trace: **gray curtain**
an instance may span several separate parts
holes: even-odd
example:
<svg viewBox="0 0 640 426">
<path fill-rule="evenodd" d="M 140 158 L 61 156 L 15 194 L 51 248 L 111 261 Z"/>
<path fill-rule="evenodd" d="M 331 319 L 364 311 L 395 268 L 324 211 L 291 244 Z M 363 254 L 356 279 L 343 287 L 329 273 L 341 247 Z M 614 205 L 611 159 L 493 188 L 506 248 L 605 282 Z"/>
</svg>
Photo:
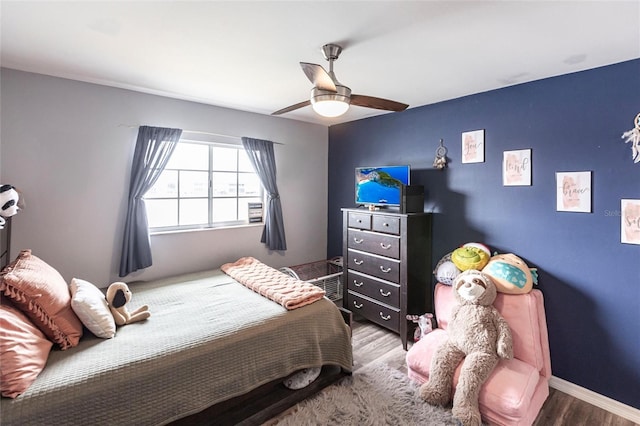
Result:
<svg viewBox="0 0 640 426">
<path fill-rule="evenodd" d="M 262 235 L 261 240 L 270 250 L 286 250 L 286 242 L 284 226 L 281 203 L 276 182 L 276 170 L 275 157 L 273 147 L 273 142 L 269 141 L 242 137 L 242 142 L 255 171 L 259 176 L 268 196 L 266 210 L 265 224 Z"/>
<path fill-rule="evenodd" d="M 170 158 L 182 134 L 182 129 L 176 129 L 141 126 L 139 130 L 133 159 L 130 182 L 128 204 L 119 272 L 119 276 L 123 277 L 132 272 L 151 266 L 152 260 L 148 229 L 148 224 L 145 204 L 142 198 L 157 180 Z"/>
</svg>

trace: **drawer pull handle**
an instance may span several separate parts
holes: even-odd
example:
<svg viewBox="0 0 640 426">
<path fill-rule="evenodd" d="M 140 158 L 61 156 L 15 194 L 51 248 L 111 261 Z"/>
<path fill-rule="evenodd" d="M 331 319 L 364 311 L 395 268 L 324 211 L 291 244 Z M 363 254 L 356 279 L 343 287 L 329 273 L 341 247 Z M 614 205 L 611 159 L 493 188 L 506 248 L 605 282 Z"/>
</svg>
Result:
<svg viewBox="0 0 640 426">
<path fill-rule="evenodd" d="M 358 223 L 362 223 L 362 220 L 361 219 L 357 219 L 357 220 Z"/>
<path fill-rule="evenodd" d="M 390 272 L 392 268 L 391 267 L 385 268 L 382 266 L 380 266 L 380 270 L 384 273 L 386 273 Z"/>
<path fill-rule="evenodd" d="M 365 240 L 363 239 L 359 239 L 355 237 L 353 239 L 356 244 L 360 244 Z"/>
<path fill-rule="evenodd" d="M 361 309 L 363 306 L 363 304 L 359 304 L 355 301 L 353 301 L 353 304 L 356 309 Z"/>
<path fill-rule="evenodd" d="M 363 282 L 359 282 L 356 280 L 353 281 L 353 282 L 356 287 L 362 287 L 364 283 Z"/>
<path fill-rule="evenodd" d="M 391 246 L 391 244 L 388 244 L 380 243 L 380 245 L 383 249 L 388 250 Z"/>
<path fill-rule="evenodd" d="M 364 260 L 361 260 L 355 259 L 353 260 L 356 265 L 362 265 L 364 262 Z"/>
<path fill-rule="evenodd" d="M 379 314 L 382 320 L 387 321 L 389 321 L 391 319 L 391 315 L 389 315 L 385 316 L 382 312 L 379 312 Z"/>
<path fill-rule="evenodd" d="M 391 295 L 391 292 L 389 291 L 385 293 L 383 290 L 384 289 L 379 289 L 380 294 L 385 297 L 387 297 Z"/>
<path fill-rule="evenodd" d="M 384 228 L 385 227 L 389 227 L 389 224 L 387 223 L 383 223 Z"/>
</svg>

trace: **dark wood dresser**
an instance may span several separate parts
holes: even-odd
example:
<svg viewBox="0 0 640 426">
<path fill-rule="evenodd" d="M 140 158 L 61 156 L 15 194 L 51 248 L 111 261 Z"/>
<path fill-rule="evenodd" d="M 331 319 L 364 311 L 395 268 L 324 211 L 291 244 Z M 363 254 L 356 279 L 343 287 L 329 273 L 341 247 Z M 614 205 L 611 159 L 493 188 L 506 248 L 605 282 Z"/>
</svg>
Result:
<svg viewBox="0 0 640 426">
<path fill-rule="evenodd" d="M 432 217 L 430 213 L 413 213 L 403 214 L 387 210 L 371 211 L 364 209 L 348 209 L 343 210 L 344 307 L 365 318 L 400 334 L 403 348 L 407 350 L 408 330 L 407 314 L 421 314 L 433 311 L 431 280 L 431 221 Z"/>
</svg>

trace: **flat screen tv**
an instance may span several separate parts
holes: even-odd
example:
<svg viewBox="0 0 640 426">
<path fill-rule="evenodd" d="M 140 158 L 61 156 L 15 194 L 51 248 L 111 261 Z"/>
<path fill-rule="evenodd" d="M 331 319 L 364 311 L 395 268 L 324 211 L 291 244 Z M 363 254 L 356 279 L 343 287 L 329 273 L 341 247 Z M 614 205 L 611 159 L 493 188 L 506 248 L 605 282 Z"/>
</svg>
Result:
<svg viewBox="0 0 640 426">
<path fill-rule="evenodd" d="M 355 168 L 355 202 L 359 205 L 390 206 L 400 206 L 401 190 L 403 185 L 409 185 L 410 181 L 410 168 L 407 164 L 402 166 L 359 167 Z"/>
</svg>

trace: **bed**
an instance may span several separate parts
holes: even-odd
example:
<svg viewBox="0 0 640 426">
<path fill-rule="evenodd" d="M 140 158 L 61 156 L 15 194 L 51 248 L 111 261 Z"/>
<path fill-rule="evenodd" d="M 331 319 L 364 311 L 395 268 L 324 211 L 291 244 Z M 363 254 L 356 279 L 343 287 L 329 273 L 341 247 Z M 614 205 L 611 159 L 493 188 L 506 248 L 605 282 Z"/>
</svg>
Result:
<svg viewBox="0 0 640 426">
<path fill-rule="evenodd" d="M 53 349 L 49 355 L 46 366 L 25 393 L 14 399 L 2 398 L 0 420 L 2 426 L 49 424 L 110 424 L 161 425 L 188 419 L 188 423 L 206 422 L 225 423 L 221 413 L 236 404 L 242 412 L 255 405 L 259 395 L 275 395 L 272 386 L 282 388 L 282 379 L 302 369 L 323 366 L 323 376 L 329 370 L 333 379 L 324 381 L 325 385 L 350 372 L 353 364 L 349 329 L 335 304 L 325 298 L 291 311 L 249 289 L 221 271 L 217 269 L 149 282 L 128 283 L 134 295 L 132 306 L 148 304 L 153 315 L 148 320 L 119 327 L 114 338 L 100 339 L 86 332 L 77 346 L 66 350 Z M 279 410 L 289 408 L 280 403 Z"/>
</svg>

